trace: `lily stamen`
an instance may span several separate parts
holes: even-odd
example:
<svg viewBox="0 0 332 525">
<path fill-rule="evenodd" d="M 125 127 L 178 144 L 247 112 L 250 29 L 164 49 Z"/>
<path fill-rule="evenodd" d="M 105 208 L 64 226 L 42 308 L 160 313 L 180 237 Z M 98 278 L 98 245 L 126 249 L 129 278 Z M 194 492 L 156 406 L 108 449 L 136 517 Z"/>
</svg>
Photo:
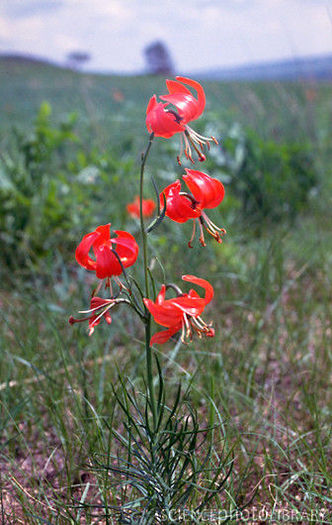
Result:
<svg viewBox="0 0 332 525">
<path fill-rule="evenodd" d="M 189 158 L 193 164 L 195 163 L 191 155 L 191 151 L 189 143 L 191 144 L 198 156 L 198 160 L 202 163 L 206 159 L 205 155 L 200 151 L 195 143 L 199 144 L 202 148 L 202 142 L 201 142 L 195 138 L 197 137 L 192 133 L 191 132 L 193 131 L 190 127 L 186 126 L 185 134 L 185 138 L 187 142 L 189 150 L 190 153 Z"/>
<path fill-rule="evenodd" d="M 186 338 L 192 340 L 192 335 L 190 325 L 190 323 L 187 315 L 185 314 L 183 318 L 185 327 L 186 327 Z"/>
<path fill-rule="evenodd" d="M 200 217 L 199 221 L 199 225 L 200 231 L 199 241 L 202 247 L 205 247 L 206 245 L 204 235 L 203 227 L 203 223 Z"/>
<path fill-rule="evenodd" d="M 192 234 L 190 240 L 188 242 L 188 247 L 191 248 L 193 247 L 192 244 L 193 241 L 195 236 L 196 230 L 196 220 L 193 220 L 193 225 Z"/>
<path fill-rule="evenodd" d="M 214 142 L 218 146 L 218 141 L 214 136 L 206 137 L 198 133 L 188 126 L 186 126 L 185 134 L 197 153 L 200 161 L 204 161 L 206 159 L 205 155 L 198 150 L 196 144 L 198 144 L 202 152 L 204 152 L 204 147 L 207 147 L 208 150 L 210 150 L 210 142 Z M 192 159 L 191 159 L 194 164 Z"/>
<path fill-rule="evenodd" d="M 226 229 L 218 227 L 205 213 L 206 212 L 202 212 L 202 214 L 200 218 L 200 221 L 205 230 L 216 239 L 218 243 L 222 243 L 222 235 L 223 237 L 226 233 Z"/>
<path fill-rule="evenodd" d="M 95 311 L 100 309 L 103 305 L 98 305 L 97 307 L 91 308 L 87 310 L 81 310 L 78 312 L 83 314 L 86 313 L 91 313 Z M 105 299 L 105 304 L 114 304 L 114 300 L 110 299 Z"/>
</svg>

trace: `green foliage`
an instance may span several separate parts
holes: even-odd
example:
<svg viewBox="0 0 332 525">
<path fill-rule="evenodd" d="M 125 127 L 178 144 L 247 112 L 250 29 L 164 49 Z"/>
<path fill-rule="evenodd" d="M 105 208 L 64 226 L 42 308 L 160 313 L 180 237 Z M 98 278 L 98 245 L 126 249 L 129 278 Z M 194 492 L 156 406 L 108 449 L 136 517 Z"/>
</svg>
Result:
<svg viewBox="0 0 332 525">
<path fill-rule="evenodd" d="M 202 461 L 209 445 L 214 447 L 217 468 L 217 454 L 225 460 L 221 482 L 232 459 L 229 453 L 235 446 L 234 467 L 220 494 L 216 494 L 210 506 L 223 516 L 236 511 L 235 500 L 241 507 L 253 496 L 255 488 L 259 486 L 254 502 L 256 513 L 264 507 L 278 523 L 278 509 L 287 507 L 299 513 L 298 522 L 307 522 L 305 515 L 326 516 L 315 521 L 328 524 L 331 444 L 329 373 L 331 358 L 330 302 L 331 232 L 309 214 L 284 237 L 251 239 L 246 230 L 245 243 L 234 237 L 215 252 L 215 298 L 210 316 L 215 319 L 216 337 L 203 346 L 196 339 L 190 347 L 172 344 L 156 349 L 169 387 L 164 415 L 165 424 L 176 397 L 176 388 L 180 374 L 184 393 L 188 389 L 192 408 L 213 432 L 197 451 L 197 457 L 187 452 L 188 461 Z M 109 466 L 125 468 L 128 458 L 124 450 L 114 459 L 121 438 L 128 439 L 130 421 L 124 417 L 110 385 L 121 395 L 117 370 L 133 381 L 125 386 L 145 418 L 145 388 L 141 380 L 143 345 L 138 325 L 126 310 L 115 312 L 111 327 L 101 323 L 91 339 L 83 329 L 70 327 L 65 319 L 80 306 L 88 303 L 88 292 L 66 267 L 65 261 L 55 259 L 46 289 L 36 274 L 31 284 L 17 280 L 15 291 L 2 294 L 0 346 L 0 413 L 2 437 L 1 466 L 6 483 L 4 518 L 10 522 L 29 521 L 33 514 L 37 523 L 74 524 L 101 522 L 119 523 L 117 506 L 129 502 L 122 515 L 143 511 L 143 504 L 133 486 L 126 483 L 126 475 L 112 473 Z M 202 501 L 199 488 L 192 487 L 188 508 L 196 509 Z M 172 423 L 180 428 L 189 412 L 184 395 L 182 408 Z M 149 435 L 140 427 L 144 449 L 149 451 Z M 131 463 L 137 466 L 134 450 L 139 454 L 139 447 L 132 441 Z M 155 475 L 149 471 L 145 479 L 139 479 L 140 487 Z M 253 461 L 246 478 L 246 467 L 252 457 Z M 157 496 L 150 485 L 148 494 Z M 191 431 L 195 420 L 188 419 Z M 133 420 L 141 417 L 133 410 Z M 121 435 L 110 433 L 111 426 Z"/>
<path fill-rule="evenodd" d="M 112 222 L 116 228 L 134 228 L 126 216 L 125 206 L 136 194 L 135 178 L 138 172 L 138 153 L 144 142 L 144 106 L 152 91 L 160 92 L 164 87 L 161 79 L 107 77 L 75 74 L 69 71 L 38 68 L 12 69 L 10 77 L 3 74 L 0 60 L 0 73 L 4 81 L 0 86 L 4 110 L 0 123 L 0 131 L 7 130 L 0 137 L 0 234 L 2 245 L 1 260 L 12 267 L 35 264 L 55 251 L 62 251 L 68 258 L 81 235 L 95 227 L 99 223 Z M 255 225 L 256 231 L 266 224 L 293 220 L 307 207 L 310 195 L 314 198 L 327 181 L 324 175 L 328 162 L 329 135 L 327 114 L 329 90 L 325 85 L 317 86 L 317 107 L 306 106 L 304 85 L 242 85 L 206 83 L 206 91 L 210 106 L 218 109 L 195 123 L 195 128 L 207 135 L 215 132 L 221 147 L 212 146 L 203 168 L 212 175 L 220 178 L 226 184 L 226 196 L 220 208 L 211 214 L 213 220 L 234 234 L 240 223 Z M 179 141 L 176 136 L 170 141 L 159 140 L 152 153 L 154 172 L 147 174 L 155 176 L 159 186 L 166 185 L 183 173 L 183 169 L 176 166 L 175 159 L 179 149 Z M 190 235 L 188 223 L 176 232 L 183 243 Z M 121 104 L 113 98 L 112 93 L 120 90 L 123 96 Z M 161 232 L 172 227 L 166 219 Z M 8 132 L 13 121 L 19 130 Z M 25 97 L 21 96 L 20 85 L 25 84 Z M 52 104 L 53 112 L 49 103 L 41 102 L 46 96 Z M 173 155 L 174 163 L 170 169 L 169 155 Z M 162 240 L 160 236 L 156 241 L 162 251 Z M 205 122 L 211 122 L 209 130 L 204 130 Z M 175 256 L 176 246 L 168 247 Z M 39 105 L 39 115 L 34 116 Z M 313 155 L 314 148 L 320 155 Z"/>
<path fill-rule="evenodd" d="M 119 376 L 119 388 L 114 390 L 115 398 L 120 407 L 125 418 L 124 429 L 120 432 L 113 426 L 108 426 L 108 430 L 118 444 L 121 453 L 96 455 L 92 460 L 92 471 L 98 478 L 100 487 L 108 479 L 108 497 L 102 500 L 102 504 L 83 503 L 82 507 L 88 517 L 94 516 L 95 508 L 99 509 L 98 517 L 108 518 L 110 510 L 116 513 L 120 522 L 134 525 L 182 522 L 181 515 L 185 509 L 191 509 L 191 523 L 199 523 L 198 514 L 210 504 L 224 493 L 225 501 L 224 505 L 230 520 L 238 505 L 233 498 L 229 498 L 227 489 L 229 485 L 234 463 L 233 453 L 224 442 L 220 424 L 212 423 L 222 417 L 210 400 L 210 426 L 201 427 L 198 422 L 198 414 L 189 401 L 189 388 L 182 394 L 180 384 L 173 399 L 173 392 L 167 392 L 160 365 L 157 358 L 158 381 L 157 424 L 155 428 L 150 418 L 151 408 L 148 398 L 144 392 L 137 392 L 133 384 L 127 385 L 123 377 Z M 112 500 L 112 494 L 118 495 L 117 500 L 121 499 L 120 505 L 115 505 Z M 239 485 L 243 483 L 243 478 L 235 475 L 235 481 Z M 220 448 L 214 445 L 219 440 L 222 444 Z"/>
<path fill-rule="evenodd" d="M 243 220 L 255 225 L 259 230 L 263 225 L 263 220 L 268 223 L 281 221 L 293 222 L 299 212 L 305 208 L 311 192 L 318 187 L 320 181 L 314 165 L 313 149 L 307 143 L 291 142 L 278 142 L 274 140 L 264 140 L 253 130 L 247 129 L 245 133 L 241 127 L 234 125 L 223 135 L 221 156 L 215 156 L 216 163 L 221 167 L 230 178 L 230 191 L 240 200 Z"/>
<path fill-rule="evenodd" d="M 178 345 L 156 348 L 171 390 L 167 399 L 168 408 L 175 397 L 179 373 L 185 389 L 191 385 L 192 419 L 185 403 L 167 428 L 163 427 L 166 447 L 176 426 L 180 433 L 187 420 L 190 432 L 197 426 L 196 411 L 212 430 L 196 456 L 183 440 L 176 443 L 188 465 L 182 495 L 188 488 L 193 509 L 203 501 L 198 487 L 190 486 L 191 466 L 197 467 L 205 444 L 214 448 L 214 453 L 225 460 L 219 481 L 232 461 L 227 454 L 236 446 L 235 465 L 220 494 L 210 504 L 224 515 L 226 505 L 230 516 L 237 504 L 244 505 L 258 487 L 253 509 L 268 509 L 269 519 L 279 522 L 278 509 L 298 512 L 296 521 L 307 522 L 313 514 L 317 522 L 329 523 L 331 435 L 328 386 L 331 355 L 331 234 L 329 226 L 331 207 L 321 186 L 329 189 L 330 118 L 330 85 L 315 86 L 317 98 L 309 104 L 305 99 L 306 85 L 224 84 L 215 82 L 206 85 L 208 104 L 218 108 L 211 133 L 217 123 L 225 122 L 218 135 L 223 153 L 213 146 L 203 168 L 227 184 L 225 201 L 212 219 L 229 231 L 223 245 L 184 251 L 192 225 L 176 225 L 166 219 L 150 239 L 155 256 L 150 266 L 157 281 L 184 272 L 205 276 L 214 271 L 215 300 L 212 305 L 217 337 L 203 346 L 196 340 L 189 348 Z M 159 493 L 158 466 L 134 486 L 133 469 L 145 459 L 133 439 L 131 461 L 124 455 L 114 458 L 119 442 L 130 437 L 130 427 L 140 416 L 137 410 L 122 426 L 123 416 L 110 385 L 117 383 L 117 369 L 132 379 L 133 400 L 144 415 L 145 401 L 141 377 L 143 345 L 138 325 L 125 311 L 115 312 L 111 328 L 102 323 L 89 341 L 84 330 L 73 329 L 66 321 L 69 314 L 88 303 L 90 291 L 72 271 L 73 249 L 82 235 L 107 220 L 134 231 L 135 222 L 126 218 L 125 205 L 135 194 L 134 183 L 138 170 L 134 160 L 144 143 L 144 105 L 152 92 L 162 92 L 163 80 L 82 75 L 53 68 L 20 68 L 1 78 L 0 89 L 3 111 L 0 121 L 0 215 L 1 257 L 12 266 L 1 265 L 5 284 L 10 276 L 13 263 L 18 260 L 21 269 L 32 258 L 40 264 L 25 280 L 16 275 L 14 287 L 1 293 L 0 371 L 1 469 L 5 483 L 0 495 L 2 521 L 13 522 L 71 524 L 102 522 L 119 523 L 113 507 L 128 502 L 127 512 L 142 512 L 139 489 L 158 501 L 168 495 L 175 497 L 170 483 Z M 168 184 L 184 171 L 175 164 L 179 141 L 157 141 L 154 154 L 155 177 L 159 184 Z M 264 216 L 255 199 L 247 204 L 253 214 L 240 221 L 240 211 L 248 184 L 241 186 L 240 167 L 244 170 L 246 158 L 249 179 L 257 183 L 257 194 L 269 187 L 271 208 Z M 249 222 L 274 220 L 274 206 L 281 219 L 258 238 L 253 237 Z M 77 111 L 79 116 L 67 139 L 62 134 L 63 112 Z M 289 214 L 283 201 L 292 203 L 285 189 L 288 183 L 299 220 L 289 229 Z M 36 111 L 44 98 L 52 102 L 52 117 L 45 104 L 40 125 L 35 120 Z M 116 88 L 124 92 L 124 104 L 112 102 L 111 92 Z M 145 432 L 139 445 L 151 455 L 149 434 Z M 46 256 L 49 260 L 46 288 L 40 274 Z M 305 196 L 298 184 L 298 168 L 304 173 Z M 172 469 L 173 456 L 163 456 L 163 467 Z M 109 466 L 125 468 L 124 474 L 112 472 Z M 165 151 L 175 156 L 172 168 Z M 13 121 L 20 131 L 8 133 Z M 311 168 L 316 180 L 307 185 Z M 287 184 L 281 172 L 285 168 L 289 173 Z M 166 252 L 165 268 L 158 262 Z M 305 145 L 310 141 L 314 157 Z M 170 410 L 165 406 L 165 424 Z M 36 143 L 38 125 L 42 130 Z M 244 476 L 249 463 L 251 472 Z"/>
<path fill-rule="evenodd" d="M 62 198 L 66 189 L 64 178 L 60 176 L 60 171 L 64 166 L 64 156 L 67 145 L 78 140 L 73 130 L 76 118 L 74 114 L 70 115 L 57 126 L 53 126 L 50 121 L 51 111 L 50 105 L 44 102 L 41 106 L 34 124 L 28 134 L 15 130 L 15 144 L 11 152 L 7 151 L 0 156 L 0 224 L 2 247 L 2 258 L 9 264 L 23 264 L 30 258 L 45 252 L 49 247 L 48 241 L 56 231 L 61 230 L 63 224 L 66 220 L 66 210 Z"/>
<path fill-rule="evenodd" d="M 133 165 L 133 160 L 121 160 L 111 153 L 101 155 L 92 147 L 86 154 L 84 145 L 80 142 L 75 132 L 76 114 L 70 114 L 59 123 L 54 124 L 51 120 L 51 105 L 43 102 L 30 132 L 15 131 L 15 143 L 10 150 L 2 154 L 0 158 L 0 226 L 2 246 L 1 259 L 6 265 L 19 267 L 33 264 L 52 251 L 69 251 L 85 229 L 91 228 L 106 220 L 111 207 L 113 216 L 124 217 L 124 211 L 122 203 L 125 198 L 113 199 L 110 207 L 109 184 L 119 196 L 125 192 L 122 181 L 128 177 Z"/>
</svg>

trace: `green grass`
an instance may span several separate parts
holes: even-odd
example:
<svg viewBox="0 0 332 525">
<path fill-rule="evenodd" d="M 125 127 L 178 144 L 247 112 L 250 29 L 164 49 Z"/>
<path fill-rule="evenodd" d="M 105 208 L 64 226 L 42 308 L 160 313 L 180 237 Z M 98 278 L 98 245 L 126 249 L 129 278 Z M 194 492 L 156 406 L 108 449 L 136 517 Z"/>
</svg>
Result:
<svg viewBox="0 0 332 525">
<path fill-rule="evenodd" d="M 164 269 L 155 263 L 155 278 L 161 283 L 164 270 L 168 279 L 178 283 L 183 272 L 209 278 L 217 294 L 205 317 L 214 321 L 217 337 L 208 341 L 195 340 L 190 346 L 163 345 L 156 349 L 166 374 L 169 397 L 173 398 L 180 377 L 185 389 L 191 382 L 190 399 L 203 425 L 218 424 L 213 438 L 216 453 L 234 454 L 234 467 L 224 491 L 211 505 L 212 509 L 229 510 L 254 498 L 249 507 L 253 517 L 265 508 L 273 520 L 283 522 L 280 516 L 293 516 L 293 522 L 331 523 L 330 375 L 331 371 L 331 281 L 332 239 L 329 223 L 331 215 L 327 192 L 331 185 L 329 178 L 329 85 L 313 86 L 315 100 L 308 100 L 308 85 L 207 83 L 208 111 L 206 120 L 229 127 L 236 121 L 257 131 L 263 140 L 308 140 L 314 153 L 314 171 L 319 174 L 320 186 L 292 224 L 286 219 L 263 228 L 258 237 L 249 220 L 243 222 L 229 184 L 224 216 L 215 216 L 229 230 L 222 247 L 210 241 L 204 250 L 197 246 L 190 252 L 186 247 L 190 226 L 165 223 L 151 237 L 151 250 L 163 263 Z M 5 278 L 1 292 L 0 413 L 0 476 L 1 484 L 0 514 L 4 523 L 94 523 L 90 511 L 75 509 L 75 502 L 100 503 L 102 497 L 110 506 L 126 500 L 125 490 L 112 489 L 108 475 L 91 471 L 92 459 L 120 448 L 109 433 L 110 424 L 122 432 L 123 415 L 114 401 L 112 385 L 119 386 L 118 372 L 133 383 L 137 392 L 143 390 L 144 345 L 142 328 L 125 309 L 115 313 L 111 327 L 101 324 L 89 339 L 83 326 L 69 327 L 68 316 L 87 306 L 92 283 L 87 283 L 87 273 L 76 268 L 70 249 L 99 217 L 121 216 L 121 227 L 137 228 L 121 211 L 136 189 L 139 153 L 147 139 L 144 128 L 144 110 L 150 93 L 163 91 L 163 79 L 140 78 L 131 79 L 84 75 L 37 66 L 5 66 L 0 62 L 1 137 L 0 152 L 5 155 L 13 145 L 12 126 L 28 130 L 43 99 L 51 102 L 54 122 L 70 111 L 78 112 L 76 133 L 82 143 L 70 147 L 59 169 L 66 173 L 67 161 L 94 145 L 98 156 L 110 150 L 115 172 L 121 165 L 126 182 L 115 179 L 117 202 L 93 191 L 82 207 L 85 231 L 76 223 L 67 248 L 51 251 L 32 266 L 2 268 Z M 148 167 L 161 185 L 182 171 L 175 165 L 177 139 L 156 142 Z M 113 100 L 112 92 L 121 90 L 124 101 Z M 221 170 L 209 160 L 209 173 Z M 110 516 L 107 520 L 96 523 L 118 523 Z"/>
<path fill-rule="evenodd" d="M 84 131 L 89 134 L 89 141 L 94 141 L 106 147 L 113 141 L 125 143 L 128 138 L 136 137 L 138 132 L 145 132 L 144 119 L 146 105 L 152 93 L 162 93 L 164 89 L 164 79 L 160 77 L 113 77 L 101 75 L 78 74 L 68 70 L 38 65 L 9 63 L 0 60 L 0 79 L 1 120 L 0 129 L 4 130 L 10 125 L 29 126 L 42 102 L 47 99 L 53 106 L 55 118 L 59 118 L 69 112 L 77 111 Z M 207 109 L 216 113 L 219 119 L 225 120 L 229 123 L 236 121 L 245 126 L 250 126 L 258 130 L 263 138 L 296 138 L 300 140 L 309 138 L 329 141 L 330 105 L 331 84 L 267 83 L 234 83 L 204 82 L 207 98 Z M 118 91 L 122 94 L 121 101 L 117 100 Z M 142 136 L 137 138 L 142 144 Z"/>
</svg>

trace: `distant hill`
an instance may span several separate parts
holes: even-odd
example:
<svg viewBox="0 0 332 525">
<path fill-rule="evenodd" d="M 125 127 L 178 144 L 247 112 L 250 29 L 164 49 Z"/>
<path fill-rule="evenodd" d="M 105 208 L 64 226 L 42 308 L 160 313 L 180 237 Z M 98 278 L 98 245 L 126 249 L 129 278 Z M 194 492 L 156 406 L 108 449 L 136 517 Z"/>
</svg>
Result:
<svg viewBox="0 0 332 525">
<path fill-rule="evenodd" d="M 225 69 L 221 68 L 203 71 L 196 74 L 199 77 L 213 80 L 246 81 L 269 81 L 282 80 L 286 81 L 305 80 L 332 80 L 332 54 L 330 55 L 302 58 L 296 58 L 279 61 L 250 64 L 243 66 L 229 68 Z"/>
<path fill-rule="evenodd" d="M 296 58 L 285 60 L 250 64 L 246 65 L 229 68 L 219 68 L 197 71 L 188 73 L 188 76 L 194 76 L 198 78 L 209 80 L 232 81 L 296 81 L 301 80 L 332 81 L 332 54 L 320 56 L 303 58 Z M 8 54 L 0 54 L 0 61 L 9 65 L 17 66 L 22 65 L 29 65 L 44 66 L 68 69 L 68 65 L 61 65 L 49 60 L 30 55 Z M 102 75 L 109 74 L 116 75 L 116 72 L 108 72 L 104 71 Z M 85 69 L 85 73 L 90 72 Z M 140 74 L 136 72 L 132 75 Z M 144 72 L 139 73 L 144 75 Z"/>
<path fill-rule="evenodd" d="M 58 67 L 58 64 L 49 60 L 37 57 L 32 55 L 18 54 L 0 54 L 0 61 L 10 64 L 15 64 L 38 65 L 42 65 Z"/>
</svg>

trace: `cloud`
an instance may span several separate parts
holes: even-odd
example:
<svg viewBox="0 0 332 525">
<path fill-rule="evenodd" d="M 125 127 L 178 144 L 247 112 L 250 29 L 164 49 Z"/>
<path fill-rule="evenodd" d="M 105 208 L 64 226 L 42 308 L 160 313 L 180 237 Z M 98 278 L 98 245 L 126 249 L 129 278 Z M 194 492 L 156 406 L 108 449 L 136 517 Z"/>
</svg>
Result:
<svg viewBox="0 0 332 525">
<path fill-rule="evenodd" d="M 332 52 L 331 24 L 326 7 L 326 0 L 216 0 L 182 0 L 180 9 L 178 0 L 166 0 L 162 2 L 150 2 L 143 0 L 4 0 L 0 0 L 0 37 L 11 50 L 41 55 L 62 62 L 67 53 L 77 48 L 92 54 L 91 68 L 126 72 L 143 70 L 144 64 L 142 51 L 147 44 L 156 39 L 162 39 L 169 48 L 179 70 L 186 72 L 207 68 L 233 65 L 292 56 Z"/>
<path fill-rule="evenodd" d="M 26 2 L 19 0 L 2 0 L 4 2 L 0 8 L 0 13 L 4 16 L 11 18 L 24 18 L 32 16 L 39 12 L 46 12 L 56 10 L 64 6 L 64 0 L 26 0 Z"/>
</svg>

